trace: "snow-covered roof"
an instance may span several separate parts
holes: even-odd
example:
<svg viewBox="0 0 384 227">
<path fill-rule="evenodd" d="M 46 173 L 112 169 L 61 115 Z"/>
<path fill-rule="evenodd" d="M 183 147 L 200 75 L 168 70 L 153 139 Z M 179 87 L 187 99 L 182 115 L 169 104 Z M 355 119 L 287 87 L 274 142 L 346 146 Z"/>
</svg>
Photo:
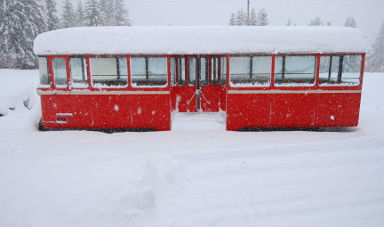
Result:
<svg viewBox="0 0 384 227">
<path fill-rule="evenodd" d="M 38 55 L 67 55 L 74 54 L 78 55 L 89 54 L 206 54 L 219 53 L 223 54 L 240 53 L 339 53 L 365 52 L 367 48 L 364 35 L 358 29 L 343 27 L 327 27 L 313 26 L 309 27 L 291 26 L 278 27 L 272 26 L 260 27 L 256 26 L 197 27 L 178 27 L 168 26 L 166 27 L 82 27 L 62 29 L 43 33 L 36 38 L 34 45 L 34 52 Z"/>
</svg>

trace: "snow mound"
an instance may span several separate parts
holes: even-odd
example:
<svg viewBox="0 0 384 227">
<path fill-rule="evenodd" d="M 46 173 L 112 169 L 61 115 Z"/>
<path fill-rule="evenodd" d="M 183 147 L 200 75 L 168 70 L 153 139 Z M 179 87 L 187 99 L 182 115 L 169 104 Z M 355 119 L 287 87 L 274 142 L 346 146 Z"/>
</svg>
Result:
<svg viewBox="0 0 384 227">
<path fill-rule="evenodd" d="M 39 98 L 37 94 L 36 89 L 38 82 L 38 76 L 35 71 L 28 70 L 26 71 L 17 71 L 20 73 L 15 77 L 15 70 L 0 70 L 0 82 L 1 86 L 0 97 L 0 117 L 7 115 L 10 113 L 15 112 L 15 110 L 30 110 L 34 107 L 40 108 Z"/>
<path fill-rule="evenodd" d="M 364 35 L 358 29 L 343 27 L 323 27 L 311 26 L 307 27 L 293 26 L 276 27 L 272 26 L 256 26 L 238 27 L 234 26 L 220 27 L 169 27 L 82 27 L 62 29 L 41 34 L 36 39 L 34 45 L 34 52 L 38 55 L 65 55 L 76 54 L 80 55 L 93 54 L 207 54 L 218 53 L 222 54 L 245 53 L 358 53 L 366 52 L 367 46 Z"/>
</svg>

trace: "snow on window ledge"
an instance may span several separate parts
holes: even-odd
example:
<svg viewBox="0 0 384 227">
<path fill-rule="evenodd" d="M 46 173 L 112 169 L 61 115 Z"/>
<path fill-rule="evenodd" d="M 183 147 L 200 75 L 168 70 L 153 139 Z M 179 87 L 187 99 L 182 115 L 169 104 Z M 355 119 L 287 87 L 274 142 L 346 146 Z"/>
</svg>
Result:
<svg viewBox="0 0 384 227">
<path fill-rule="evenodd" d="M 312 87 L 316 84 L 314 83 L 275 83 L 275 86 L 278 87 Z"/>
<path fill-rule="evenodd" d="M 354 86 L 358 86 L 361 84 L 359 83 L 320 83 L 319 86 L 322 87 L 341 87 L 346 86 L 350 87 Z"/>
<path fill-rule="evenodd" d="M 73 88 L 87 88 L 90 86 L 88 84 L 82 83 L 72 83 L 71 86 Z"/>
<path fill-rule="evenodd" d="M 164 88 L 168 87 L 168 84 L 162 85 L 137 85 L 136 83 L 132 83 L 132 87 L 137 88 Z"/>
<path fill-rule="evenodd" d="M 127 88 L 128 86 L 128 84 L 124 85 L 115 85 L 111 86 L 107 85 L 96 84 L 92 84 L 92 87 L 97 88 L 101 88 L 99 89 L 104 88 Z"/>
<path fill-rule="evenodd" d="M 234 83 L 230 82 L 230 86 L 233 87 L 269 87 L 270 85 L 270 83 L 262 83 L 264 84 L 258 83 Z"/>
</svg>

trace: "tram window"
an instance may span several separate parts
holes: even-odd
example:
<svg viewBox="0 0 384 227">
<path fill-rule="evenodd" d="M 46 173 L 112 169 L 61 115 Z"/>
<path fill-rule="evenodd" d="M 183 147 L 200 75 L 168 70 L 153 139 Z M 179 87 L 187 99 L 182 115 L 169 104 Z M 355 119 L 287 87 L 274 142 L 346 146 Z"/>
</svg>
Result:
<svg viewBox="0 0 384 227">
<path fill-rule="evenodd" d="M 220 60 L 220 74 L 221 72 L 220 79 L 220 83 L 223 87 L 224 86 L 226 85 L 227 71 L 227 57 L 221 57 Z"/>
<path fill-rule="evenodd" d="M 361 62 L 361 56 L 359 55 L 346 55 L 345 57 L 344 55 L 343 68 L 343 73 L 341 76 L 341 83 L 346 83 L 352 85 L 358 85 L 360 82 Z"/>
<path fill-rule="evenodd" d="M 231 57 L 230 60 L 230 70 L 231 84 L 236 84 L 247 83 L 248 80 L 250 76 L 249 74 L 250 70 L 250 58 L 248 57 Z"/>
<path fill-rule="evenodd" d="M 135 82 L 135 84 L 141 81 L 145 81 L 146 79 L 146 58 L 142 57 L 131 57 L 130 61 L 131 69 L 131 74 L 133 82 Z"/>
<path fill-rule="evenodd" d="M 207 86 L 209 81 L 208 75 L 209 77 L 208 70 L 208 59 L 206 58 L 200 58 L 200 85 L 205 86 Z"/>
<path fill-rule="evenodd" d="M 231 86 L 269 86 L 270 82 L 271 72 L 271 64 L 272 60 L 270 56 L 255 56 L 251 57 L 231 57 L 230 62 L 230 68 Z"/>
<path fill-rule="evenodd" d="M 361 55 L 345 55 L 343 56 L 322 56 L 320 60 L 320 79 L 319 83 L 321 86 L 344 85 L 351 86 L 359 84 L 361 67 Z"/>
<path fill-rule="evenodd" d="M 167 77 L 168 73 L 167 68 L 167 57 L 131 57 L 131 64 L 132 84 L 134 87 L 147 86 L 163 86 L 167 85 Z"/>
<path fill-rule="evenodd" d="M 177 83 L 177 74 L 176 59 L 175 57 L 172 57 L 170 60 L 171 77 L 171 86 L 175 86 Z"/>
<path fill-rule="evenodd" d="M 122 87 L 127 86 L 127 78 L 126 61 L 122 60 L 118 60 L 121 58 L 115 57 L 97 57 L 95 58 L 90 58 L 90 65 L 93 85 L 101 87 L 109 86 L 118 87 Z M 122 57 L 121 59 L 126 59 Z"/>
<path fill-rule="evenodd" d="M 181 86 L 185 84 L 185 63 L 184 58 L 180 58 L 172 57 L 171 60 L 171 74 L 172 86 L 177 86 L 175 85 Z"/>
<path fill-rule="evenodd" d="M 196 85 L 196 58 L 189 58 L 188 67 L 189 71 L 188 69 L 188 80 L 189 80 L 188 84 L 191 85 Z"/>
<path fill-rule="evenodd" d="M 55 86 L 60 87 L 65 87 L 67 83 L 67 75 L 66 64 L 66 60 L 63 58 L 54 58 L 52 62 L 53 66 L 53 70 L 54 80 Z"/>
<path fill-rule="evenodd" d="M 319 81 L 320 85 L 333 84 L 337 83 L 337 80 L 340 67 L 340 56 L 322 56 L 320 59 L 320 79 Z"/>
<path fill-rule="evenodd" d="M 128 71 L 127 58 L 125 57 L 118 57 L 118 64 L 119 76 L 120 80 L 121 80 L 125 81 L 126 85 L 128 81 Z"/>
<path fill-rule="evenodd" d="M 310 86 L 314 85 L 315 80 L 316 58 L 315 56 L 277 56 L 275 66 L 275 82 L 276 86 Z"/>
<path fill-rule="evenodd" d="M 40 85 L 48 85 L 50 84 L 48 70 L 47 58 L 45 57 L 39 57 L 39 69 L 40 81 Z"/>
<path fill-rule="evenodd" d="M 213 85 L 217 85 L 219 80 L 219 58 L 217 57 L 212 57 L 211 60 L 211 73 L 212 77 L 211 84 Z"/>
<path fill-rule="evenodd" d="M 180 58 L 182 57 L 178 58 L 177 67 L 178 65 L 178 74 L 177 72 L 178 78 L 178 84 L 181 85 L 185 85 L 185 58 Z"/>
<path fill-rule="evenodd" d="M 358 85 L 360 81 L 361 65 L 362 60 L 360 55 L 346 55 L 345 57 L 344 55 L 343 68 L 343 72 L 341 78 L 341 83 L 347 83 L 353 85 Z"/>
<path fill-rule="evenodd" d="M 87 73 L 86 64 L 86 59 L 83 57 L 72 57 L 71 56 L 70 61 L 71 82 L 71 83 L 73 87 L 87 87 L 88 85 Z"/>
<path fill-rule="evenodd" d="M 252 78 L 254 78 L 255 84 L 259 86 L 269 86 L 270 84 L 271 72 L 272 62 L 272 58 L 269 56 L 256 56 L 252 57 Z"/>
</svg>

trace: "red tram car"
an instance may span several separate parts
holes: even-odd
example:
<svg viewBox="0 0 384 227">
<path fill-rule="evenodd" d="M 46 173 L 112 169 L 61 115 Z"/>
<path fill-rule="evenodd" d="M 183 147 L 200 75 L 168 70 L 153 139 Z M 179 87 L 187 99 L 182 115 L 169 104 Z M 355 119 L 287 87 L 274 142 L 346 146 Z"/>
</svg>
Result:
<svg viewBox="0 0 384 227">
<path fill-rule="evenodd" d="M 53 31 L 39 35 L 35 41 L 34 50 L 39 57 L 40 85 L 38 91 L 41 96 L 42 118 L 42 127 L 49 129 L 140 129 L 171 130 L 172 112 L 207 112 L 226 111 L 226 130 L 238 130 L 246 128 L 293 127 L 350 127 L 358 124 L 366 45 L 363 34 L 356 29 L 340 27 L 92 27 L 88 28 L 72 28 Z"/>
</svg>

